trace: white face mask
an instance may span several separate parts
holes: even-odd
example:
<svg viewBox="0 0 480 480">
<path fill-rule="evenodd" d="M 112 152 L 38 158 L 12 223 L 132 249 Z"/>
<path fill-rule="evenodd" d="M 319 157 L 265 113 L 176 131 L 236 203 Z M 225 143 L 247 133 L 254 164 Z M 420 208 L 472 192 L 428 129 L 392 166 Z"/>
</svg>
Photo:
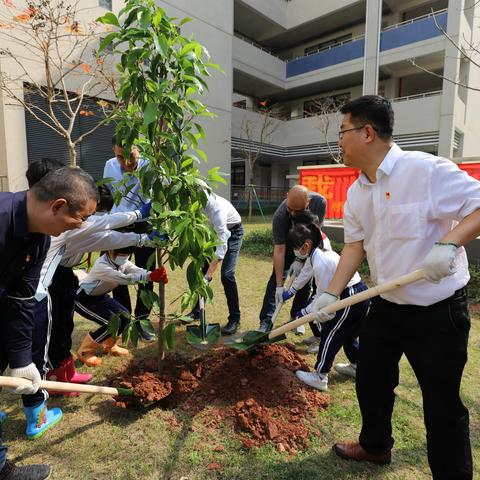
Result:
<svg viewBox="0 0 480 480">
<path fill-rule="evenodd" d="M 299 259 L 304 260 L 308 258 L 309 254 L 301 254 L 299 250 L 294 249 L 294 253 L 295 257 Z"/>
<path fill-rule="evenodd" d="M 120 255 L 118 255 L 113 261 L 116 265 L 120 266 L 124 265 L 127 261 L 128 260 L 128 256 Z"/>
</svg>

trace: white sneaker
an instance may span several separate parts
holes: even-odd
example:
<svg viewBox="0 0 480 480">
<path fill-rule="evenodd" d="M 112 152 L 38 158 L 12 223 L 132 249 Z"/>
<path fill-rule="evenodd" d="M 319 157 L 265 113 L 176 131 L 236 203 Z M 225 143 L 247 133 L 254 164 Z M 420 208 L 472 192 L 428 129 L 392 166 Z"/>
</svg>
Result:
<svg viewBox="0 0 480 480">
<path fill-rule="evenodd" d="M 303 382 L 308 385 L 321 391 L 328 391 L 328 375 L 315 372 L 306 372 L 298 370 L 296 373 L 297 378 L 298 378 Z"/>
<path fill-rule="evenodd" d="M 303 340 L 302 339 L 302 343 L 306 345 L 311 345 L 315 343 L 319 343 L 320 342 L 320 338 L 315 336 L 311 336 L 307 338 Z"/>
<path fill-rule="evenodd" d="M 339 363 L 335 364 L 334 368 L 338 373 L 355 378 L 356 378 L 356 370 L 357 366 L 356 364 L 348 363 Z"/>
<path fill-rule="evenodd" d="M 296 327 L 295 332 L 296 335 L 304 335 L 306 330 L 304 325 L 299 325 L 301 326 Z"/>
<path fill-rule="evenodd" d="M 307 350 L 307 353 L 312 353 L 310 354 L 317 353 L 318 353 L 319 349 L 319 343 L 315 343 L 311 345 L 310 345 Z"/>
</svg>

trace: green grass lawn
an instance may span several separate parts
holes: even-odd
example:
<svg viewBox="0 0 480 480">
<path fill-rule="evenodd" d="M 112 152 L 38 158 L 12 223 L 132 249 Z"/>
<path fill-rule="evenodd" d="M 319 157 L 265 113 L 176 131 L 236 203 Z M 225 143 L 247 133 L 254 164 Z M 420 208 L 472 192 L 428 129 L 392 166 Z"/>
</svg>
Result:
<svg viewBox="0 0 480 480">
<path fill-rule="evenodd" d="M 360 426 L 360 418 L 353 382 L 334 373 L 330 377 L 331 406 L 311 420 L 322 434 L 314 439 L 310 448 L 292 458 L 269 446 L 247 451 L 232 437 L 230 428 L 226 425 L 219 430 L 209 428 L 201 418 L 192 418 L 180 411 L 164 411 L 157 409 L 141 411 L 115 409 L 108 397 L 86 395 L 73 399 L 54 398 L 49 400 L 49 406 L 60 406 L 65 414 L 62 422 L 38 440 L 28 442 L 24 435 L 25 422 L 19 399 L 9 394 L 1 394 L 1 407 L 10 415 L 4 426 L 4 439 L 10 449 L 10 457 L 20 463 L 46 462 L 54 466 L 53 480 L 79 479 L 86 480 L 120 479 L 164 480 L 237 479 L 307 480 L 320 479 L 431 479 L 427 461 L 420 391 L 411 369 L 403 359 L 394 415 L 395 446 L 393 463 L 387 467 L 378 467 L 342 461 L 331 452 L 331 445 L 338 440 L 356 439 Z M 258 326 L 258 317 L 265 286 L 271 270 L 271 260 L 243 255 L 240 260 L 238 271 L 243 330 Z M 480 476 L 480 410 L 478 368 L 480 361 L 480 324 L 478 316 L 473 316 L 470 343 L 470 357 L 462 383 L 463 398 L 471 413 L 471 434 L 476 476 Z M 207 306 L 207 319 L 211 322 L 226 323 L 226 304 L 220 281 L 217 277 L 213 283 L 215 291 L 215 304 Z M 104 365 L 94 370 L 95 382 L 101 384 L 107 373 L 122 363 L 119 359 L 104 357 Z M 183 288 L 184 282 L 181 271 L 171 274 L 167 290 L 169 299 L 176 298 Z M 202 354 L 185 344 L 183 328 L 179 328 L 177 349 L 192 356 Z M 77 317 L 74 343 L 76 347 L 82 336 L 92 325 Z M 221 471 L 208 471 L 208 465 L 213 461 L 221 463 Z M 152 347 L 142 345 L 134 354 L 148 354 Z M 313 355 L 305 355 L 312 367 L 315 360 Z M 280 320 L 287 320 L 286 307 Z M 301 338 L 289 337 L 298 343 Z M 338 360 L 343 360 L 343 354 L 339 354 Z M 377 373 L 381 376 L 381 364 Z"/>
</svg>

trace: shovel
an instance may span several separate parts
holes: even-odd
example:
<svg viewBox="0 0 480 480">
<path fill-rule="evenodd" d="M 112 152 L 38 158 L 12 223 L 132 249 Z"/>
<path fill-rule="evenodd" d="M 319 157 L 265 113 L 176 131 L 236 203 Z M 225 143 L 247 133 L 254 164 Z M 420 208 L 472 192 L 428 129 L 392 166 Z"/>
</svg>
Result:
<svg viewBox="0 0 480 480">
<path fill-rule="evenodd" d="M 132 389 L 101 386 L 51 381 L 39 381 L 39 388 L 47 390 L 84 393 L 109 395 L 114 396 L 134 396 L 134 392 Z M 13 388 L 24 385 L 31 385 L 32 381 L 24 378 L 4 376 L 0 376 L 0 387 Z"/>
<path fill-rule="evenodd" d="M 314 312 L 283 325 L 276 329 L 266 333 L 257 331 L 251 331 L 245 332 L 241 338 L 225 340 L 225 345 L 241 350 L 245 351 L 255 347 L 260 344 L 271 343 L 284 338 L 285 333 L 299 326 L 314 320 L 316 315 Z M 366 290 L 331 304 L 321 310 L 327 313 L 332 313 L 371 298 L 390 291 L 402 286 L 418 281 L 424 278 L 423 270 L 420 269 L 380 285 L 372 287 Z"/>
<path fill-rule="evenodd" d="M 203 297 L 199 297 L 199 318 L 200 320 L 199 325 L 188 325 L 186 331 L 186 341 L 195 348 L 202 350 L 206 350 L 220 339 L 221 335 L 220 323 L 208 324 L 206 322 L 205 307 L 205 301 Z"/>
</svg>

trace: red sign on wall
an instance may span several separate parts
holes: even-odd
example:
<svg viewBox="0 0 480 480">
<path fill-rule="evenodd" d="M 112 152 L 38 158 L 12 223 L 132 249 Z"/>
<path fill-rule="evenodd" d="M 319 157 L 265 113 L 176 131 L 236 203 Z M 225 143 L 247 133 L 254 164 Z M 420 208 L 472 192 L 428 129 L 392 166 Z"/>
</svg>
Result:
<svg viewBox="0 0 480 480">
<path fill-rule="evenodd" d="M 305 186 L 308 190 L 317 192 L 324 196 L 327 201 L 327 209 L 325 218 L 343 218 L 343 209 L 346 199 L 347 191 L 351 184 L 358 178 L 359 170 L 354 168 L 330 167 L 315 167 L 311 168 L 300 169 L 300 176 L 299 183 Z"/>
<path fill-rule="evenodd" d="M 348 189 L 359 176 L 359 170 L 354 168 L 333 166 L 331 167 L 321 167 L 303 168 L 299 169 L 299 183 L 305 186 L 308 190 L 317 192 L 323 195 L 327 201 L 327 209 L 325 218 L 334 219 L 343 218 L 343 210 L 347 195 Z M 480 179 L 480 163 L 461 163 L 457 166 L 479 181 Z"/>
</svg>

